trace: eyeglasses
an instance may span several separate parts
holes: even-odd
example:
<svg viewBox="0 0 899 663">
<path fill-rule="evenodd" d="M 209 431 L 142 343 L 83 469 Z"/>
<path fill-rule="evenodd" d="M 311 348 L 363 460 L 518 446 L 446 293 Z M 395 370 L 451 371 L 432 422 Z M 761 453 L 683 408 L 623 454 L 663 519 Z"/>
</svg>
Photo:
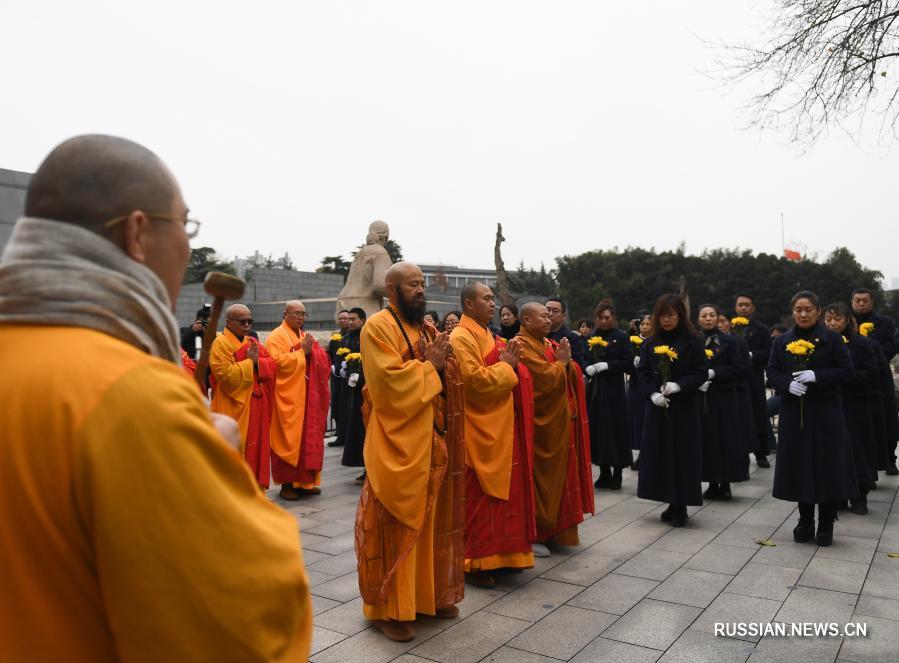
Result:
<svg viewBox="0 0 899 663">
<path fill-rule="evenodd" d="M 253 318 L 239 319 L 227 318 L 228 322 L 229 321 L 235 322 L 243 326 L 251 326 L 254 322 Z"/>
<path fill-rule="evenodd" d="M 198 234 L 201 222 L 195 219 L 184 217 L 176 217 L 152 213 L 144 213 L 149 219 L 177 222 L 182 224 L 186 234 L 189 239 L 195 238 Z M 118 224 L 130 217 L 130 213 L 110 220 L 105 223 L 104 227 L 108 228 Z"/>
</svg>

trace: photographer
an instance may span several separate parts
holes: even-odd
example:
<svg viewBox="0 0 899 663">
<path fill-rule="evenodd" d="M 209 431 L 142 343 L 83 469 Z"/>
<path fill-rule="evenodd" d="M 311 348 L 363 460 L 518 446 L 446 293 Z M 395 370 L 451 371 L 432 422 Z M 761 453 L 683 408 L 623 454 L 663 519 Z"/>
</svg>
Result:
<svg viewBox="0 0 899 663">
<path fill-rule="evenodd" d="M 182 328 L 181 339 L 180 343 L 183 350 L 194 360 L 198 358 L 203 336 L 205 332 L 211 310 L 211 305 L 207 303 L 202 308 L 197 311 L 195 321 L 190 327 Z"/>
</svg>

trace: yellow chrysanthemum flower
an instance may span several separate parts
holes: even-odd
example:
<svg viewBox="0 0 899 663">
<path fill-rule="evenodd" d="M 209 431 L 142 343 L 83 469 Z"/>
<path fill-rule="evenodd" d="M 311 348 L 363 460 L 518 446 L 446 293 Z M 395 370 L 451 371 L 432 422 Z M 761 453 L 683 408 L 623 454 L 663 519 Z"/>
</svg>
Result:
<svg viewBox="0 0 899 663">
<path fill-rule="evenodd" d="M 659 345 L 654 348 L 654 353 L 658 355 L 664 355 L 668 357 L 671 361 L 678 359 L 678 355 L 676 351 L 667 345 Z"/>
<path fill-rule="evenodd" d="M 335 333 L 331 335 L 330 340 L 333 341 L 338 341 L 342 340 L 342 335 L 339 333 Z"/>
<path fill-rule="evenodd" d="M 786 345 L 786 349 L 791 355 L 802 357 L 807 356 L 813 353 L 815 349 L 815 345 L 802 339 L 799 339 Z"/>
<path fill-rule="evenodd" d="M 714 358 L 714 353 L 712 349 L 706 348 L 705 353 L 708 359 L 710 359 Z"/>
<path fill-rule="evenodd" d="M 588 339 L 587 344 L 591 349 L 597 346 L 606 347 L 610 344 L 606 340 L 599 336 L 593 336 Z"/>
<path fill-rule="evenodd" d="M 346 347 L 340 347 L 336 352 L 337 356 L 342 356 L 346 355 L 350 353 L 350 348 Z"/>
<path fill-rule="evenodd" d="M 849 343 L 849 339 L 845 336 L 842 336 L 842 338 L 844 342 L 844 344 L 848 344 Z"/>
<path fill-rule="evenodd" d="M 875 327 L 874 323 L 870 322 L 865 322 L 860 326 L 859 331 L 861 335 L 866 337 L 870 335 L 870 333 L 874 331 Z"/>
<path fill-rule="evenodd" d="M 351 352 L 346 355 L 345 359 L 347 362 L 356 361 L 361 361 L 362 357 L 361 353 L 356 352 L 354 353 Z"/>
<path fill-rule="evenodd" d="M 630 335 L 630 342 L 636 346 L 640 346 L 645 341 L 641 337 L 636 335 L 632 335 L 631 337 Z"/>
<path fill-rule="evenodd" d="M 744 326 L 749 325 L 750 321 L 749 319 L 743 316 L 736 316 L 731 319 L 731 324 L 735 326 Z"/>
</svg>

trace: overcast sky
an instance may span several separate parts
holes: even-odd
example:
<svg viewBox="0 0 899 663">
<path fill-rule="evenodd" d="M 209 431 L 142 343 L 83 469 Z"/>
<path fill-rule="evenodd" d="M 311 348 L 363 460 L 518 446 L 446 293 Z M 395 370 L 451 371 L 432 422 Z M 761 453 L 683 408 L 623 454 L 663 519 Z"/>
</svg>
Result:
<svg viewBox="0 0 899 663">
<path fill-rule="evenodd" d="M 825 256 L 836 245 L 847 245 L 864 264 L 896 277 L 896 182 L 899 175 L 899 152 L 867 140 L 858 145 L 836 132 L 802 155 L 781 136 L 740 130 L 742 92 L 728 92 L 703 74 L 716 55 L 701 40 L 735 40 L 758 33 L 767 0 L 614 3 L 589 1 L 351 2 L 56 2 L 29 0 L 4 4 L 0 26 L 3 92 L 0 107 L 0 167 L 33 171 L 51 147 L 69 136 L 89 132 L 117 133 L 148 145 L 172 166 L 195 216 L 205 223 L 195 245 L 212 245 L 224 255 L 289 252 L 299 268 L 313 269 L 324 255 L 347 254 L 364 239 L 369 221 L 384 218 L 409 260 L 477 267 L 492 266 L 495 222 L 504 222 L 506 264 L 553 265 L 556 256 L 630 245 L 671 250 L 684 240 L 689 254 L 721 246 L 780 253 L 780 213 L 785 214 L 787 239 Z"/>
</svg>

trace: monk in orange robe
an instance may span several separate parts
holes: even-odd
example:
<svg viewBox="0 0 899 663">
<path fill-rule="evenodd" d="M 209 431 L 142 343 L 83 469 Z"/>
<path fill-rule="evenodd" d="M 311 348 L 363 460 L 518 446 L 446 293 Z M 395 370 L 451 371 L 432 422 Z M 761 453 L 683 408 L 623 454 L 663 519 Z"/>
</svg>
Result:
<svg viewBox="0 0 899 663">
<path fill-rule="evenodd" d="M 270 482 L 270 431 L 277 363 L 257 340 L 248 334 L 253 324 L 250 309 L 240 304 L 235 304 L 226 309 L 226 326 L 224 331 L 218 335 L 211 346 L 209 364 L 213 394 L 211 404 L 212 411 L 230 416 L 238 421 L 241 437 L 241 452 L 251 469 L 260 487 L 267 488 Z"/>
<path fill-rule="evenodd" d="M 274 393 L 274 405 L 270 435 L 272 474 L 274 481 L 281 484 L 280 497 L 286 500 L 298 500 L 301 495 L 320 494 L 321 474 L 324 449 L 324 438 L 329 402 L 330 359 L 327 353 L 302 327 L 307 316 L 303 302 L 294 300 L 286 303 L 281 325 L 270 333 L 264 346 L 277 365 L 277 377 Z"/>
<path fill-rule="evenodd" d="M 391 304 L 371 317 L 361 331 L 360 342 L 363 367 L 367 383 L 363 390 L 367 415 L 364 457 L 367 470 L 356 518 L 355 538 L 363 612 L 387 638 L 406 642 L 416 636 L 413 623 L 419 613 L 450 619 L 456 617 L 464 591 L 464 502 L 463 463 L 464 397 L 457 363 L 452 356 L 447 334 L 422 325 L 425 309 L 424 278 L 420 269 L 412 263 L 401 262 L 390 267 L 385 282 Z"/>
<path fill-rule="evenodd" d="M 537 541 L 533 549 L 538 556 L 549 556 L 546 542 L 569 546 L 578 544 L 577 524 L 583 521 L 583 514 L 595 511 L 589 448 L 589 432 L 582 374 L 577 363 L 571 361 L 571 347 L 564 338 L 559 345 L 545 338 L 550 329 L 550 316 L 543 305 L 530 303 L 521 308 L 521 331 L 518 337 L 522 342 L 521 362 L 530 370 L 534 385 L 534 470 L 536 494 Z"/>
<path fill-rule="evenodd" d="M 477 586 L 492 587 L 495 583 L 491 570 L 529 568 L 533 566 L 532 541 L 536 538 L 533 465 L 533 392 L 528 369 L 519 364 L 521 341 L 499 342 L 486 328 L 496 309 L 492 290 L 484 283 L 474 282 L 464 288 L 462 294 L 463 316 L 449 338 L 459 364 L 465 392 L 465 450 L 466 499 L 465 560 L 466 579 Z M 529 416 L 517 417 L 527 411 Z M 522 387 L 527 395 L 522 399 Z"/>
</svg>

